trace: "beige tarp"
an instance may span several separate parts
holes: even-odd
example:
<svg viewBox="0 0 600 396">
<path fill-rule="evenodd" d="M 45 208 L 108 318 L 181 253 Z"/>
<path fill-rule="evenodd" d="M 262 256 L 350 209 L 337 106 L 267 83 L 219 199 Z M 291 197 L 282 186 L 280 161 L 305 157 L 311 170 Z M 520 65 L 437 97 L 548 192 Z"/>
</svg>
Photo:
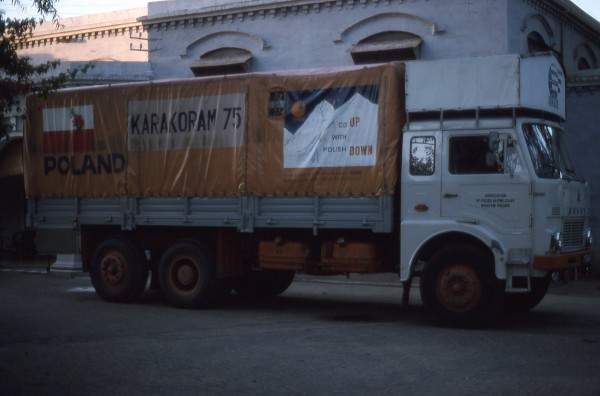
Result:
<svg viewBox="0 0 600 396">
<path fill-rule="evenodd" d="M 126 98 L 122 88 L 108 88 L 89 90 L 67 90 L 51 95 L 45 99 L 33 96 L 28 97 L 24 145 L 24 168 L 26 193 L 28 197 L 104 197 L 125 196 L 127 171 L 126 154 L 126 131 L 127 125 Z"/>
<path fill-rule="evenodd" d="M 29 197 L 61 197 L 238 196 L 242 194 L 262 196 L 303 196 L 310 195 L 347 196 L 392 194 L 398 181 L 398 163 L 400 136 L 404 120 L 403 64 L 391 64 L 373 67 L 256 74 L 63 90 L 45 99 L 29 96 L 27 104 L 27 123 L 24 156 L 26 190 Z"/>
<path fill-rule="evenodd" d="M 129 152 L 128 159 L 129 167 L 127 188 L 129 196 L 237 196 L 243 188 L 245 165 L 245 116 L 247 82 L 242 78 L 220 79 L 146 85 L 128 94 L 129 108 Z"/>
</svg>

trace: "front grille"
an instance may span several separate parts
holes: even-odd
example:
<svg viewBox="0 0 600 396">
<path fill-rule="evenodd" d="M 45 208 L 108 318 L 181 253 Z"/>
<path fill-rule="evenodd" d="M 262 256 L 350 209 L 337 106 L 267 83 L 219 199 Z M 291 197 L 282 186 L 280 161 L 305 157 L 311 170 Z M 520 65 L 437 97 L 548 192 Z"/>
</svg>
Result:
<svg viewBox="0 0 600 396">
<path fill-rule="evenodd" d="M 575 219 L 571 220 L 564 220 L 562 230 L 562 234 L 563 250 L 577 250 L 583 248 L 584 244 L 584 221 L 581 219 Z"/>
</svg>

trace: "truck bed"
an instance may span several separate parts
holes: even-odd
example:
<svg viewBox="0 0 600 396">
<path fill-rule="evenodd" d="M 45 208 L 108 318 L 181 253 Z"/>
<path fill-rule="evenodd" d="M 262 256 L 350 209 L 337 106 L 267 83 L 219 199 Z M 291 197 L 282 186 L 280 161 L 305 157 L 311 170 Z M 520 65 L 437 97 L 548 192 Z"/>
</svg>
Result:
<svg viewBox="0 0 600 396">
<path fill-rule="evenodd" d="M 118 226 L 121 230 L 130 230 L 146 226 L 199 227 L 232 227 L 243 233 L 252 232 L 257 228 L 285 228 L 289 227 L 311 229 L 316 232 L 320 229 L 347 229 L 370 230 L 376 233 L 392 232 L 393 206 L 393 196 L 361 197 L 316 197 L 243 197 L 221 198 L 180 197 L 166 198 L 70 198 L 32 199 L 28 200 L 27 226 L 43 230 L 72 230 L 77 226 L 96 225 Z"/>
</svg>

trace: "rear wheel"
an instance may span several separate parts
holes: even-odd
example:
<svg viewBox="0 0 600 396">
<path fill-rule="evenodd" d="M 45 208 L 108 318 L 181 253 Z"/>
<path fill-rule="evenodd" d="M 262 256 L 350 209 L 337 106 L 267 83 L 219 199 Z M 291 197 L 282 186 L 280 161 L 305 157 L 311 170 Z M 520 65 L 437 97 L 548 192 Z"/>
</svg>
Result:
<svg viewBox="0 0 600 396">
<path fill-rule="evenodd" d="M 167 249 L 163 254 L 159 263 L 158 276 L 160 288 L 166 297 L 173 305 L 184 308 L 191 308 L 206 307 L 213 302 L 219 291 L 219 285 L 215 276 L 215 262 L 214 255 L 209 247 L 201 243 L 186 240 L 178 242 Z"/>
<path fill-rule="evenodd" d="M 527 312 L 539 304 L 545 296 L 548 290 L 552 278 L 550 273 L 541 278 L 531 278 L 531 291 L 524 293 L 506 293 L 504 301 L 504 308 L 505 312 L 518 314 Z"/>
<path fill-rule="evenodd" d="M 105 240 L 97 246 L 92 255 L 89 268 L 91 281 L 96 291 L 104 300 L 112 302 L 123 302 L 128 301 L 138 296 L 144 290 L 148 277 L 148 267 L 133 244 L 126 239 L 121 237 L 113 237 Z"/>
<path fill-rule="evenodd" d="M 501 284 L 495 277 L 492 259 L 481 250 L 470 245 L 454 245 L 443 249 L 434 254 L 429 260 L 422 273 L 420 290 L 422 299 L 426 309 L 435 317 L 453 325 L 476 325 L 497 316 L 501 307 L 503 294 L 501 288 Z"/>
<path fill-rule="evenodd" d="M 295 275 L 295 271 L 275 270 L 249 270 L 237 283 L 234 290 L 240 295 L 247 297 L 274 297 L 282 293 L 289 288 L 294 279 Z"/>
</svg>

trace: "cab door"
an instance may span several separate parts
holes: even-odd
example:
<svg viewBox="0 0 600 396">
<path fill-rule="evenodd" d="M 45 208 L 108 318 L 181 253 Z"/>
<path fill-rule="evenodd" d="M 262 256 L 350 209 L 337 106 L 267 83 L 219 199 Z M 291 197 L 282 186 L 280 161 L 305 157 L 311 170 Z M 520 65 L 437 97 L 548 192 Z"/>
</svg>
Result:
<svg viewBox="0 0 600 396">
<path fill-rule="evenodd" d="M 410 266 L 420 246 L 432 236 L 439 232 L 441 175 L 443 152 L 442 145 L 443 137 L 441 131 L 408 131 L 403 133 L 401 183 L 400 270 L 400 274 L 403 281 L 407 280 L 411 273 Z"/>
<path fill-rule="evenodd" d="M 483 225 L 502 234 L 530 234 L 531 209 L 530 178 L 510 130 L 501 131 L 489 130 L 485 131 L 452 131 L 444 132 L 444 157 L 442 175 L 441 208 L 442 217 L 456 219 L 456 221 Z"/>
</svg>

